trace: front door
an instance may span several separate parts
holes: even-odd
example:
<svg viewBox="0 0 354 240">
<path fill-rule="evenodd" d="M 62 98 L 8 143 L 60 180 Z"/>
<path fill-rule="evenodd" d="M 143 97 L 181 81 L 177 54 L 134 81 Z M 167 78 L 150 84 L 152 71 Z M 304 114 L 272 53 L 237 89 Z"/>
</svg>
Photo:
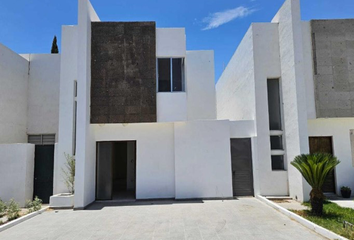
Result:
<svg viewBox="0 0 354 240">
<path fill-rule="evenodd" d="M 232 167 L 233 189 L 233 196 L 254 196 L 253 179 L 252 163 L 252 159 L 251 138 L 244 138 L 242 139 L 231 139 L 231 151 Z"/>
<path fill-rule="evenodd" d="M 332 137 L 309 137 L 309 141 L 310 153 L 320 153 L 318 152 L 334 154 L 333 153 L 332 144 Z M 332 170 L 328 175 L 322 188 L 323 192 L 328 193 L 335 193 L 335 177 L 334 170 Z"/>
<path fill-rule="evenodd" d="M 34 197 L 37 196 L 45 203 L 49 203 L 49 199 L 53 194 L 53 178 L 54 156 L 54 145 L 35 145 L 35 157 L 34 180 Z"/>
</svg>

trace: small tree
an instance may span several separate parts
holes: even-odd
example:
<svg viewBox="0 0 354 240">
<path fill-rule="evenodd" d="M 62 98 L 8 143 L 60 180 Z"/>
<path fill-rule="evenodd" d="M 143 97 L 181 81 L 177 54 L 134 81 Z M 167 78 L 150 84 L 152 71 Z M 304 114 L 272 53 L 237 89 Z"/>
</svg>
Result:
<svg viewBox="0 0 354 240">
<path fill-rule="evenodd" d="M 64 175 L 64 180 L 66 185 L 68 189 L 71 194 L 74 194 L 74 190 L 75 174 L 75 157 L 71 155 L 64 153 L 66 159 L 65 168 L 62 168 L 62 171 Z"/>
<path fill-rule="evenodd" d="M 294 167 L 298 169 L 302 175 L 312 188 L 310 195 L 311 211 L 313 215 L 317 216 L 321 216 L 323 213 L 323 204 L 325 197 L 322 191 L 322 187 L 324 183 L 329 172 L 333 170 L 340 162 L 337 158 L 327 153 L 317 153 L 313 154 L 303 154 L 296 157 L 291 163 Z"/>
<path fill-rule="evenodd" d="M 57 38 L 55 35 L 52 43 L 51 53 L 54 54 L 58 54 L 59 52 L 58 46 L 57 43 Z"/>
</svg>

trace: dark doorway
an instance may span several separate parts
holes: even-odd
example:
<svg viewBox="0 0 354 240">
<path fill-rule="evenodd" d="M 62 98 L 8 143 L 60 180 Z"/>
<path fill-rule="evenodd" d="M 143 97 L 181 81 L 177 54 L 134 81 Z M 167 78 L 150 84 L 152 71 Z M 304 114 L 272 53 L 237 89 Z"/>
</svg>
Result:
<svg viewBox="0 0 354 240">
<path fill-rule="evenodd" d="M 53 178 L 54 156 L 54 145 L 35 145 L 35 156 L 34 179 L 34 197 L 37 196 L 45 203 L 49 203 L 49 199 L 53 194 Z"/>
<path fill-rule="evenodd" d="M 253 180 L 252 159 L 251 138 L 243 138 L 241 139 L 231 139 L 231 150 L 232 168 L 233 190 L 233 196 L 254 196 Z"/>
<path fill-rule="evenodd" d="M 135 199 L 136 164 L 136 141 L 117 141 L 115 142 L 98 142 L 97 145 L 96 178 L 96 200 L 124 200 Z"/>
<path fill-rule="evenodd" d="M 309 143 L 310 153 L 318 153 L 320 152 L 333 154 L 332 141 L 332 137 L 309 137 Z M 330 172 L 329 173 L 322 188 L 322 191 L 326 193 L 335 193 L 335 170 L 334 170 Z"/>
</svg>

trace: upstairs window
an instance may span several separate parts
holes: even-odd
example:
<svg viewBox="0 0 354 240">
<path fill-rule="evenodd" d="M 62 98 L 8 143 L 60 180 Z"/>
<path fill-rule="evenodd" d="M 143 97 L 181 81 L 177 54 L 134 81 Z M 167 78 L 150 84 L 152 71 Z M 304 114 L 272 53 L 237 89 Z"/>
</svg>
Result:
<svg viewBox="0 0 354 240">
<path fill-rule="evenodd" d="M 158 88 L 158 92 L 180 92 L 184 91 L 184 58 L 158 58 L 157 61 L 157 68 Z"/>
</svg>

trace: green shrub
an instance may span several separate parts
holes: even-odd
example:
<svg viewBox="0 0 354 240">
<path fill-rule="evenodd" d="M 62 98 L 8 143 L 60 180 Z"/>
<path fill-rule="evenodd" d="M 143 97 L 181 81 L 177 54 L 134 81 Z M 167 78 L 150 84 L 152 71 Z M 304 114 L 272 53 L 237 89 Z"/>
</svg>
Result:
<svg viewBox="0 0 354 240">
<path fill-rule="evenodd" d="M 4 216 L 6 213 L 7 207 L 5 203 L 0 199 L 0 217 Z"/>
<path fill-rule="evenodd" d="M 64 153 L 66 159 L 65 168 L 62 168 L 62 171 L 64 175 L 64 181 L 69 191 L 69 193 L 74 194 L 75 173 L 75 156 L 74 156 Z"/>
<path fill-rule="evenodd" d="M 26 201 L 25 208 L 27 208 L 29 212 L 29 213 L 37 211 L 41 209 L 42 204 L 42 200 L 40 199 L 36 196 L 34 200 L 33 201 L 29 200 Z"/>
<path fill-rule="evenodd" d="M 7 214 L 8 220 L 13 220 L 19 217 L 20 216 L 19 214 L 21 210 L 18 204 L 19 203 L 17 203 L 12 199 L 11 199 L 7 207 Z"/>
</svg>

